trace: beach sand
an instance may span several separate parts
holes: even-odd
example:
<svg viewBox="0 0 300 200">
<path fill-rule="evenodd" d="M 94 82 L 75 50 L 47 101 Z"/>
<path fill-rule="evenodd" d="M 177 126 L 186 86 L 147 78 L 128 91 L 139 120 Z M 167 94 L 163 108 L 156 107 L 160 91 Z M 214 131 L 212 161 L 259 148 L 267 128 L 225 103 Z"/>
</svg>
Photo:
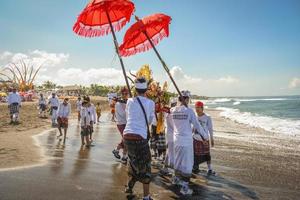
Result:
<svg viewBox="0 0 300 200">
<path fill-rule="evenodd" d="M 32 137 L 33 136 L 51 128 L 51 118 L 49 115 L 47 119 L 38 118 L 37 100 L 31 102 L 23 102 L 20 111 L 20 125 L 10 125 L 9 112 L 8 108 L 6 103 L 0 103 L 0 169 L 3 168 L 15 167 L 40 164 L 42 159 L 39 149 L 35 144 L 35 142 Z M 103 112 L 107 111 L 109 108 L 106 97 L 91 97 L 93 104 L 100 102 Z M 76 102 L 75 98 L 70 100 L 72 108 L 72 117 L 76 118 L 77 115 L 75 103 Z"/>
<path fill-rule="evenodd" d="M 218 175 L 207 177 L 204 171 L 192 179 L 193 185 L 191 185 L 197 194 L 190 199 L 297 199 L 300 195 L 300 137 L 289 137 L 264 131 L 264 130 L 250 127 L 219 117 L 219 111 L 207 110 L 213 119 L 215 134 L 215 146 L 212 150 L 212 158 L 213 166 Z M 55 137 L 57 131 L 54 129 L 39 139 L 44 152 L 48 157 L 48 163 L 43 167 L 36 167 L 31 169 L 0 172 L 0 177 L 3 181 L 0 185 L 0 196 L 5 195 L 3 199 L 26 199 L 10 193 L 16 188 L 21 194 L 31 189 L 30 199 L 35 199 L 45 191 L 53 191 L 50 196 L 41 199 L 78 199 L 86 197 L 86 199 L 125 199 L 123 192 L 123 187 L 126 182 L 126 174 L 124 166 L 113 159 L 111 151 L 120 138 L 117 132 L 115 125 L 108 122 L 108 118 L 104 117 L 105 122 L 96 131 L 96 146 L 88 151 L 81 151 L 79 137 L 79 128 L 74 124 L 72 136 L 67 140 L 68 144 L 62 147 Z M 40 154 L 39 147 L 34 145 L 34 141 L 31 136 L 49 128 L 49 123 L 32 116 L 32 120 L 24 120 L 20 126 L 12 127 L 5 125 L 0 127 L 0 153 L 1 159 L 0 168 L 12 167 L 33 164 L 40 164 L 43 160 L 43 155 Z M 170 180 L 157 176 L 152 184 L 152 192 L 157 199 L 186 199 L 179 196 L 174 187 L 170 186 Z M 28 103 L 28 112 L 34 106 Z M 30 182 L 30 184 L 22 189 L 19 187 Z M 206 170 L 206 165 L 202 163 L 202 170 Z M 40 181 L 48 186 L 39 186 Z M 137 185 L 136 190 L 141 190 L 141 185 Z M 22 108 L 27 111 L 26 103 Z M 64 192 L 60 187 L 67 187 Z M 142 196 L 139 191 L 136 196 Z M 36 109 L 30 112 L 36 113 Z"/>
</svg>

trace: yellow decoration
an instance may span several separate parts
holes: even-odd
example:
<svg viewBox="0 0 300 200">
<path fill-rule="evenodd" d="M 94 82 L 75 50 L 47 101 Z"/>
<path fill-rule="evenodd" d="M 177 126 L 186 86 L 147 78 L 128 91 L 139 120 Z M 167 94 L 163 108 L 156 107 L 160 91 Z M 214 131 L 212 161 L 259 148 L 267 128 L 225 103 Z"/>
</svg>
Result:
<svg viewBox="0 0 300 200">
<path fill-rule="evenodd" d="M 136 77 L 139 78 L 143 77 L 148 81 L 146 82 L 150 82 L 152 79 L 152 72 L 149 65 L 147 64 L 145 65 L 143 65 L 136 74 Z"/>
</svg>

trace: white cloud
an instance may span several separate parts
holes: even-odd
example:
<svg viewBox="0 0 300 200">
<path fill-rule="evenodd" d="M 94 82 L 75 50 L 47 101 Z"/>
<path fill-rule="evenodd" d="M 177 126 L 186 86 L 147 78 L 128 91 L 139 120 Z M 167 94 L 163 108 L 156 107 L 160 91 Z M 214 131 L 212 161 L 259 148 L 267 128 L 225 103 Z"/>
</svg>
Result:
<svg viewBox="0 0 300 200">
<path fill-rule="evenodd" d="M 193 76 L 185 74 L 182 68 L 177 66 L 174 66 L 170 71 L 176 82 L 178 86 L 181 90 L 189 90 L 193 93 L 196 94 L 213 96 L 218 95 L 222 95 L 227 89 L 227 91 L 232 89 L 231 88 L 235 87 L 235 88 L 239 86 L 240 81 L 239 79 L 229 75 L 215 79 L 204 78 L 202 77 L 197 77 L 195 73 Z M 171 88 L 174 92 L 174 88 L 172 85 Z M 162 77 L 161 80 L 165 80 Z"/>
<path fill-rule="evenodd" d="M 0 60 L 5 60 L 6 58 L 11 56 L 13 54 L 11 52 L 7 51 L 6 51 L 0 54 Z"/>
<path fill-rule="evenodd" d="M 290 81 L 289 86 L 290 89 L 300 88 L 300 78 L 294 78 Z"/>
</svg>

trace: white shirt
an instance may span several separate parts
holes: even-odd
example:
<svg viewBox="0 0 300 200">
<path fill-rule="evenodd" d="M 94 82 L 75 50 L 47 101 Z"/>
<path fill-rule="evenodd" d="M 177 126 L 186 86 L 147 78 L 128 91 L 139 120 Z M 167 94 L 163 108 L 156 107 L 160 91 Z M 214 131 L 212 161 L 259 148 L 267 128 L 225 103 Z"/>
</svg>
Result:
<svg viewBox="0 0 300 200">
<path fill-rule="evenodd" d="M 88 113 L 89 112 L 91 117 L 91 121 L 96 122 L 97 118 L 96 110 L 94 104 L 92 104 L 88 107 L 87 108 Z"/>
<path fill-rule="evenodd" d="M 81 107 L 80 116 L 81 114 L 81 126 L 91 125 L 90 124 L 91 120 L 92 122 L 91 118 L 91 114 L 89 114 L 87 108 L 85 107 Z"/>
<path fill-rule="evenodd" d="M 126 105 L 125 103 L 117 102 L 115 106 L 116 116 L 116 121 L 118 125 L 123 125 L 127 123 L 126 116 Z"/>
<path fill-rule="evenodd" d="M 58 117 L 61 117 L 68 118 L 69 114 L 70 116 L 71 110 L 71 104 L 69 103 L 66 105 L 65 105 L 62 103 L 60 103 L 58 110 Z"/>
<path fill-rule="evenodd" d="M 14 103 L 18 103 L 20 106 L 21 102 L 21 98 L 19 94 L 20 93 L 15 93 L 11 92 L 10 94 L 9 92 L 8 101 L 8 105 L 10 105 Z"/>
<path fill-rule="evenodd" d="M 141 136 L 145 139 L 147 139 L 147 128 L 145 119 L 144 114 L 140 105 L 138 101 L 135 96 L 135 98 L 129 98 L 127 102 L 126 109 L 127 123 L 124 132 L 124 134 L 137 134 Z M 145 97 L 139 96 L 139 98 L 145 110 L 148 122 L 148 123 L 152 123 L 152 122 L 155 117 L 155 103 L 151 100 Z"/>
<path fill-rule="evenodd" d="M 192 126 L 193 124 L 194 129 L 196 129 L 198 133 L 202 135 L 204 139 L 208 139 L 208 136 L 203 129 L 198 121 L 196 116 L 193 110 L 192 109 L 182 105 L 181 106 L 177 106 L 171 109 L 171 112 L 174 130 L 174 142 L 179 145 L 182 146 L 187 146 L 193 143 Z"/>
<path fill-rule="evenodd" d="M 82 101 L 81 100 L 77 100 L 76 105 L 77 110 L 78 112 L 81 111 L 82 103 Z"/>
<path fill-rule="evenodd" d="M 173 142 L 174 140 L 174 129 L 173 124 L 172 115 L 168 113 L 166 113 L 165 118 L 166 131 L 167 139 L 168 142 Z"/>
<path fill-rule="evenodd" d="M 206 134 L 211 136 L 212 138 L 213 136 L 213 129 L 211 117 L 205 114 L 203 114 L 203 115 L 199 117 L 198 115 L 197 117 L 199 122 L 202 127 L 206 133 Z"/>
<path fill-rule="evenodd" d="M 40 96 L 39 101 L 39 105 L 45 105 L 46 104 L 46 100 L 43 96 L 42 99 Z"/>
<path fill-rule="evenodd" d="M 49 105 L 50 103 L 51 107 L 58 107 L 59 105 L 59 101 L 57 97 L 53 97 L 55 98 L 51 97 L 49 100 Z"/>
</svg>

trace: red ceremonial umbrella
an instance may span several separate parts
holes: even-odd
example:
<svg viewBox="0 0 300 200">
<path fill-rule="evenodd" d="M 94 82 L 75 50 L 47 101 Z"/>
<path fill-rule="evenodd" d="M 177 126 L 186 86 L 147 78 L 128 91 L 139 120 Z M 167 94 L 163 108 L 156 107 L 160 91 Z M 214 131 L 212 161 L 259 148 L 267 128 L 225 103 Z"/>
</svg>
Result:
<svg viewBox="0 0 300 200">
<path fill-rule="evenodd" d="M 149 49 L 153 48 L 155 52 L 162 64 L 167 73 L 174 85 L 179 95 L 181 96 L 181 93 L 171 74 L 169 69 L 155 47 L 163 38 L 169 36 L 169 25 L 171 21 L 171 17 L 161 13 L 157 13 L 140 19 L 136 17 L 137 22 L 132 25 L 127 31 L 125 35 L 123 40 L 123 44 L 119 48 L 121 56 L 129 56 L 133 55 L 137 53 L 148 51 Z"/>
<path fill-rule="evenodd" d="M 94 37 L 106 35 L 112 33 L 117 55 L 118 55 L 122 68 L 123 73 L 130 96 L 132 96 L 127 77 L 124 65 L 122 58 L 119 53 L 118 47 L 118 43 L 116 38 L 115 31 L 119 31 L 126 23 L 130 21 L 131 16 L 135 8 L 133 3 L 129 0 L 91 0 L 85 8 L 78 17 L 77 21 L 73 27 L 73 31 L 77 34 L 81 36 L 88 37 Z"/>
</svg>

